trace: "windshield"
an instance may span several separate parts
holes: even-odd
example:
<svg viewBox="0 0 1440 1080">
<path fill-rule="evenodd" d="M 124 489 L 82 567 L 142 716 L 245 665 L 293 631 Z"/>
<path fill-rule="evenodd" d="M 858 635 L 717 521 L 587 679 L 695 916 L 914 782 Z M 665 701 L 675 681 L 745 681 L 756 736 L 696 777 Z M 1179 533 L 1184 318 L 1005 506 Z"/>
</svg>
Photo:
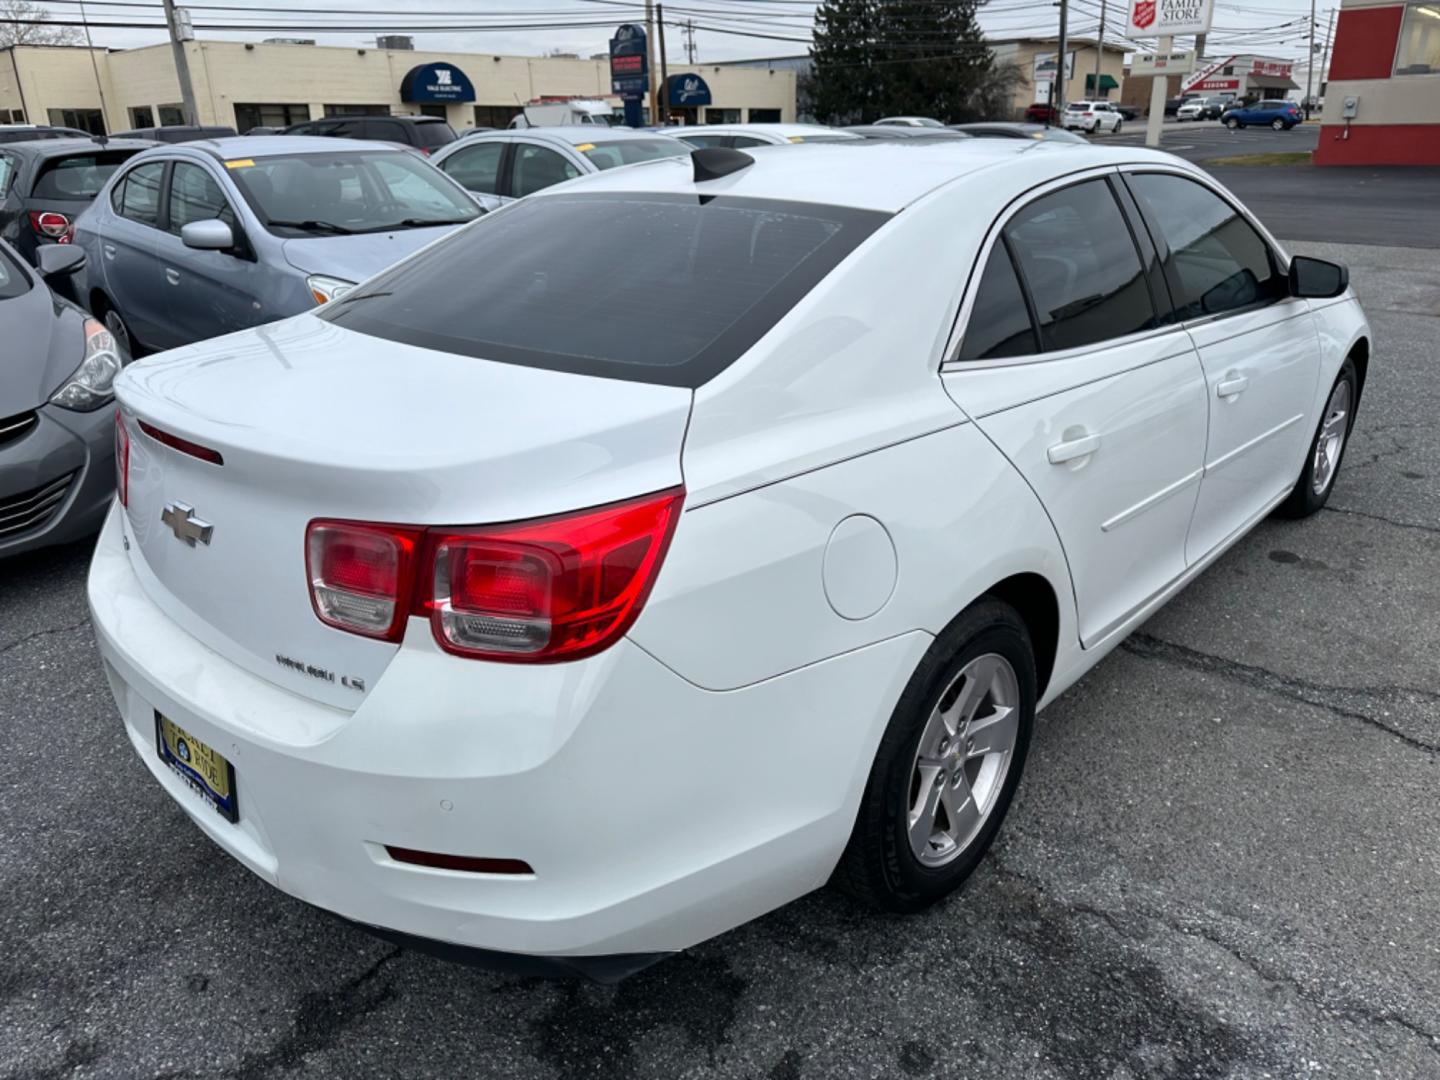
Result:
<svg viewBox="0 0 1440 1080">
<path fill-rule="evenodd" d="M 686 387 L 700 386 L 744 353 L 890 215 L 877 212 L 815 204 L 716 196 L 577 192 L 522 199 L 374 278 L 320 312 L 324 318 L 361 333 L 444 352 L 542 368 Z"/>
<path fill-rule="evenodd" d="M 468 222 L 480 213 L 470 196 L 427 163 L 407 151 L 367 150 L 347 152 L 320 152 L 226 160 L 225 165 L 243 195 L 271 231 L 281 235 L 362 233 Z"/>
<path fill-rule="evenodd" d="M 80 200 L 92 200 L 120 165 L 138 150 L 92 152 L 51 159 L 45 162 L 32 190 L 31 197 L 39 199 Z"/>
<path fill-rule="evenodd" d="M 691 148 L 680 141 L 668 138 L 637 138 L 633 139 L 577 144 L 576 149 L 602 170 L 635 163 L 669 157 L 683 156 L 689 153 Z"/>
</svg>

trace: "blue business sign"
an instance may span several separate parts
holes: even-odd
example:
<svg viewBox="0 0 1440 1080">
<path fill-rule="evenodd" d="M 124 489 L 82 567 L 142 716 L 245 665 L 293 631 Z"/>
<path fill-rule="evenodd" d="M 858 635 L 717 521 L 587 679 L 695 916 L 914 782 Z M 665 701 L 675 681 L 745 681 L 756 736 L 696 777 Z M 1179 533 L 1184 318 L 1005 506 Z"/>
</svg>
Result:
<svg viewBox="0 0 1440 1080">
<path fill-rule="evenodd" d="M 641 26 L 634 24 L 623 24 L 617 30 L 615 35 L 610 41 L 610 65 L 612 92 L 623 97 L 642 97 L 649 89 L 648 51 L 646 34 Z"/>
<path fill-rule="evenodd" d="M 710 89 L 704 79 L 696 74 L 674 74 L 668 78 L 668 106 L 683 108 L 709 106 L 713 103 Z"/>
<path fill-rule="evenodd" d="M 477 100 L 474 86 L 466 74 L 453 64 L 431 63 L 416 66 L 408 71 L 402 80 L 400 90 L 401 100 L 408 103 L 438 103 L 471 102 Z"/>
</svg>

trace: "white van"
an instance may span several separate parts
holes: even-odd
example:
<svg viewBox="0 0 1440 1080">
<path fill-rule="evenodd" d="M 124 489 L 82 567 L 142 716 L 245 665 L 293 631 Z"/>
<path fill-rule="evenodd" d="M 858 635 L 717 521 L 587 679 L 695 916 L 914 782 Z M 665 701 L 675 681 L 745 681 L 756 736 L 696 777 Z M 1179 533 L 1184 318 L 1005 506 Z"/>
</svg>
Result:
<svg viewBox="0 0 1440 1080">
<path fill-rule="evenodd" d="M 611 126 L 614 122 L 614 113 L 610 105 L 601 100 L 572 100 L 563 102 L 535 103 L 525 105 L 523 113 L 514 117 L 510 123 L 509 128 L 547 127 L 579 125 L 596 125 Z"/>
</svg>

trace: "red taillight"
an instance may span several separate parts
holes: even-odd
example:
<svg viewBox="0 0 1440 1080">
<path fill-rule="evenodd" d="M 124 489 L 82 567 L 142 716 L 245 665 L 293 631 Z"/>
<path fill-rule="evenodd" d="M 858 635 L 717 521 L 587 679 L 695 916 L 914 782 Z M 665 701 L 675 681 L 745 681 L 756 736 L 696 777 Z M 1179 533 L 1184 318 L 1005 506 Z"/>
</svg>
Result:
<svg viewBox="0 0 1440 1080">
<path fill-rule="evenodd" d="M 156 441 L 188 455 L 218 466 L 223 466 L 224 460 L 220 452 L 162 430 L 143 420 L 137 421 L 141 431 Z"/>
<path fill-rule="evenodd" d="M 130 448 L 130 439 L 121 411 L 117 409 L 115 415 L 115 459 L 117 492 L 121 506 L 128 506 L 128 471 Z"/>
<path fill-rule="evenodd" d="M 603 650 L 627 631 L 648 598 L 679 516 L 684 491 L 677 489 L 617 504 L 535 521 L 489 527 L 419 529 L 334 521 L 313 521 L 307 531 L 307 560 L 316 615 L 332 626 L 394 641 L 402 637 L 404 610 L 429 618 L 435 639 L 444 650 L 462 656 L 521 662 L 548 662 L 574 659 Z"/>
<path fill-rule="evenodd" d="M 403 633 L 414 575 L 414 561 L 421 533 L 417 530 L 346 522 L 316 521 L 308 526 L 306 542 L 307 571 L 314 610 L 323 622 L 344 630 L 389 641 L 400 641 Z"/>
<path fill-rule="evenodd" d="M 68 241 L 71 228 L 71 224 L 68 218 L 63 214 L 51 211 L 33 211 L 28 212 L 32 228 L 37 234 L 64 242 Z"/>
</svg>

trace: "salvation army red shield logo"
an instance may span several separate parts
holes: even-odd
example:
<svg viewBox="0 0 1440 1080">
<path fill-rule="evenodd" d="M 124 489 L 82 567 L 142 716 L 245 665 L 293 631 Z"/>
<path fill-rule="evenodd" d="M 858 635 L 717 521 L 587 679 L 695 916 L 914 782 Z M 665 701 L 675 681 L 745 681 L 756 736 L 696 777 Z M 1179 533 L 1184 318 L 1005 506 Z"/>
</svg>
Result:
<svg viewBox="0 0 1440 1080">
<path fill-rule="evenodd" d="M 1156 0 L 1136 0 L 1131 21 L 1136 28 L 1142 30 L 1147 29 L 1154 24 L 1156 16 Z"/>
</svg>

